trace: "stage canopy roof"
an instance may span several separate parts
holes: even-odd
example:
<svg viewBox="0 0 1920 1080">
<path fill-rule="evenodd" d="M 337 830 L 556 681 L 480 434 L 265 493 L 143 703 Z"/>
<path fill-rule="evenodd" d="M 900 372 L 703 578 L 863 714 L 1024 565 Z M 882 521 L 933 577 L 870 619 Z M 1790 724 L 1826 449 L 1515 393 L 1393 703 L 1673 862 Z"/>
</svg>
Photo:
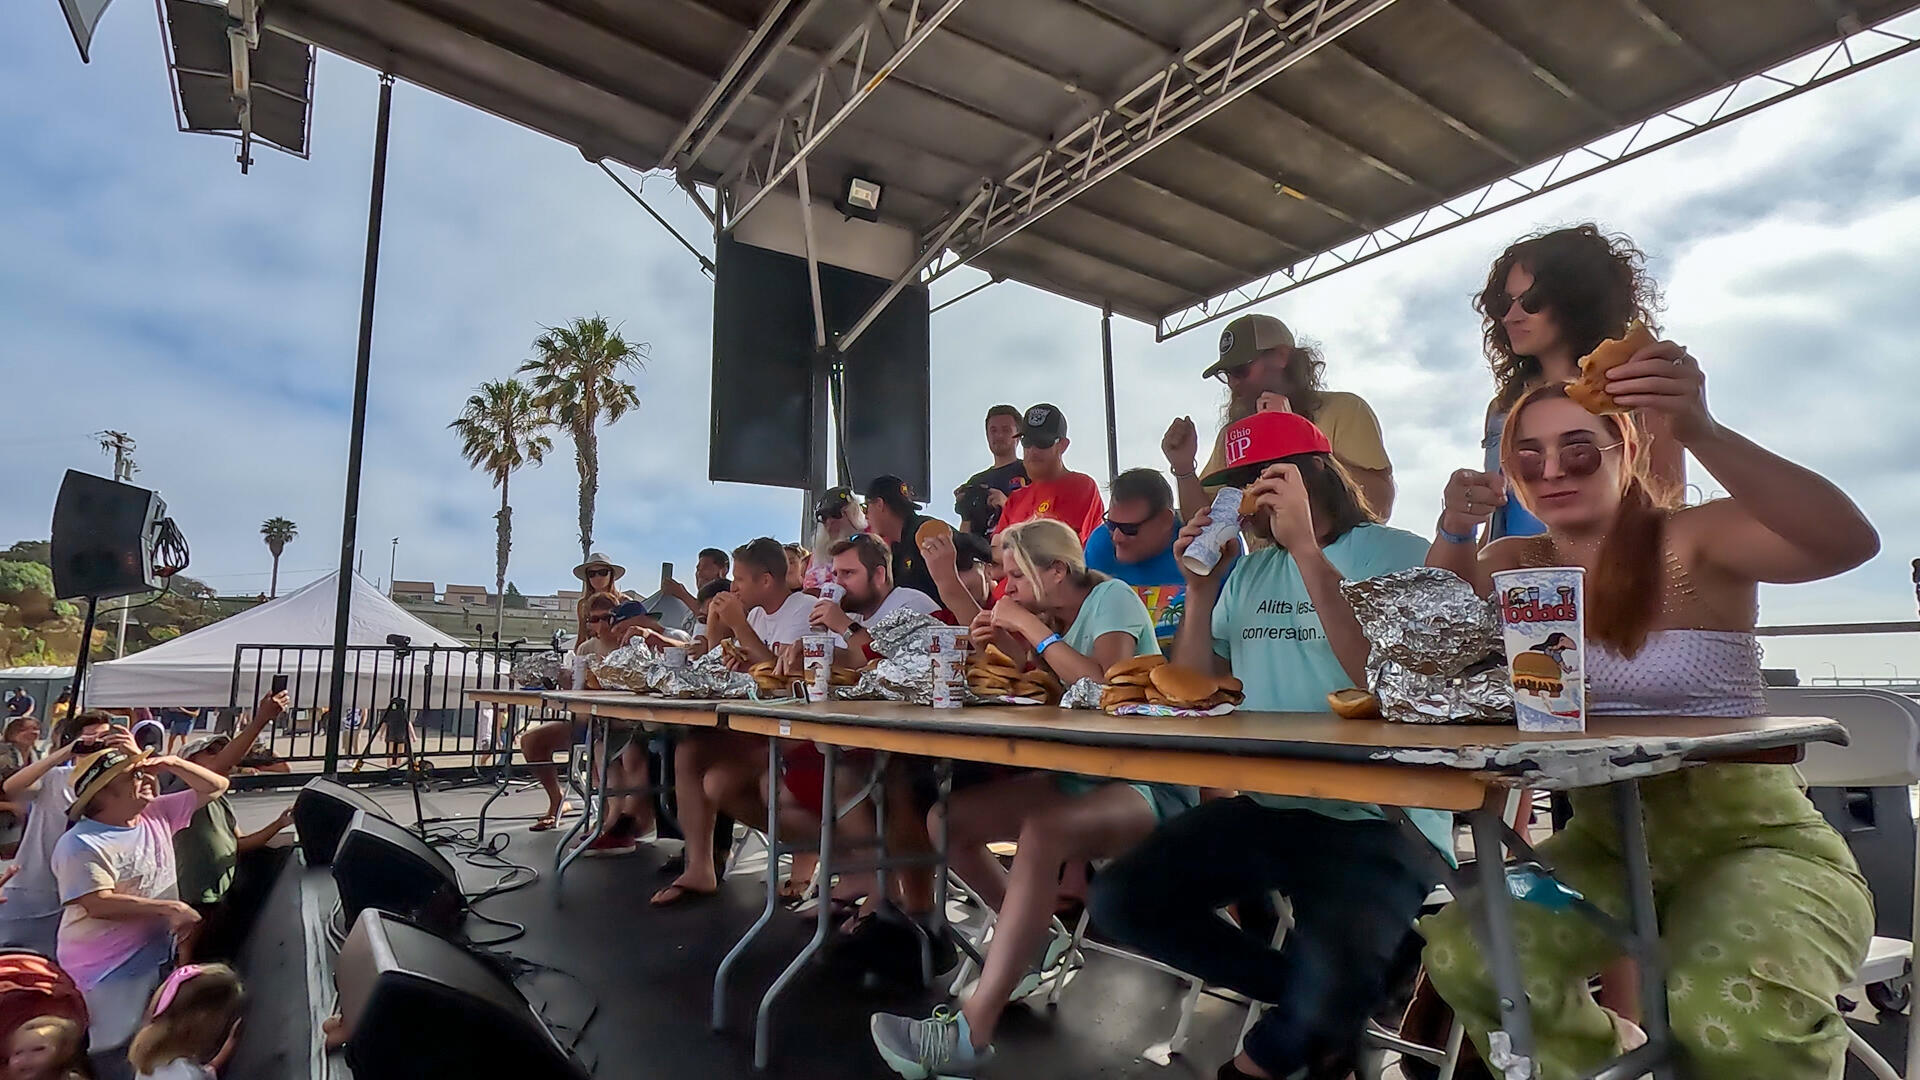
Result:
<svg viewBox="0 0 1920 1080">
<path fill-rule="evenodd" d="M 925 280 L 963 264 L 1155 323 L 1164 337 L 1459 222 L 1914 48 L 1906 0 L 1279 0 L 1261 5 L 1200 0 L 277 0 L 262 7 L 270 26 L 578 146 L 588 158 L 675 171 L 686 186 L 717 189 L 722 226 L 753 210 L 760 189 L 795 185 L 791 163 L 801 158 L 818 204 L 855 174 L 884 184 L 880 218 L 911 230 L 927 254 L 907 273 Z"/>
</svg>

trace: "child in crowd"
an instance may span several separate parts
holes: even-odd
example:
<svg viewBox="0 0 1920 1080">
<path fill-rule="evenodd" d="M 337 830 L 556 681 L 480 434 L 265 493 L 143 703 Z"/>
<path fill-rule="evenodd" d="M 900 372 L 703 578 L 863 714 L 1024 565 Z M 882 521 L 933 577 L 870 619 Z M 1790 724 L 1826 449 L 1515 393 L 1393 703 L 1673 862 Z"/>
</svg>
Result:
<svg viewBox="0 0 1920 1080">
<path fill-rule="evenodd" d="M 154 994 L 145 1023 L 130 1043 L 128 1056 L 140 1080 L 214 1080 L 236 1049 L 245 991 L 237 974 L 225 964 L 187 965 L 174 969 Z"/>
<path fill-rule="evenodd" d="M 10 1080 L 87 1080 L 81 1048 L 81 1027 L 66 1017 L 47 1015 L 34 1018 L 16 1028 L 8 1040 L 5 1076 Z"/>
</svg>

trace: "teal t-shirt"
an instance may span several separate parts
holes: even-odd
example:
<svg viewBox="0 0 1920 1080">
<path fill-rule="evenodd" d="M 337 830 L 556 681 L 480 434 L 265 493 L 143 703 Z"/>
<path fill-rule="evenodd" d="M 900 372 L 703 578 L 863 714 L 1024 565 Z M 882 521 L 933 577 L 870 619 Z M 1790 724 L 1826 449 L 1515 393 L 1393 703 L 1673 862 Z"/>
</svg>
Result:
<svg viewBox="0 0 1920 1080">
<path fill-rule="evenodd" d="M 1212 632 L 1215 653 L 1229 660 L 1233 673 L 1243 684 L 1246 710 L 1325 713 L 1327 694 L 1353 685 L 1325 635 L 1302 576 L 1286 550 L 1270 546 L 1243 557 L 1225 584 L 1213 611 Z M 1424 564 L 1430 542 L 1404 530 L 1369 524 L 1351 530 L 1323 549 L 1327 558 L 1346 580 L 1362 580 Z M 1254 800 L 1270 807 L 1307 809 L 1339 819 L 1380 819 L 1386 815 L 1374 804 L 1255 794 Z M 1411 809 L 1407 815 L 1445 855 L 1452 856 L 1452 815 L 1442 810 Z"/>
<path fill-rule="evenodd" d="M 1112 632 L 1125 632 L 1135 636 L 1134 656 L 1157 655 L 1161 653 L 1153 618 L 1136 591 L 1123 581 L 1110 578 L 1095 585 L 1083 603 L 1077 617 L 1062 637 L 1063 642 L 1084 656 L 1093 657 L 1095 643 L 1100 636 Z"/>
</svg>

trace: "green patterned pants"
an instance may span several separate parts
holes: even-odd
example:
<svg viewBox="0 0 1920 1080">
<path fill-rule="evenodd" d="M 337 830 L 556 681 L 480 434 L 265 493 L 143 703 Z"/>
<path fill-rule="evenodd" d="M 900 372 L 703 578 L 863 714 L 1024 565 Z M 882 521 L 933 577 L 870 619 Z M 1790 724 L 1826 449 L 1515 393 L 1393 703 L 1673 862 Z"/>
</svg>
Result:
<svg viewBox="0 0 1920 1080">
<path fill-rule="evenodd" d="M 1848 1035 L 1834 997 L 1854 976 L 1872 935 L 1872 900 L 1848 847 L 1799 790 L 1795 772 L 1788 766 L 1721 765 L 1695 768 L 1645 781 L 1641 784 L 1656 903 L 1668 967 L 1668 997 L 1672 1029 L 1691 1080 L 1824 1080 L 1841 1077 Z M 1592 999 L 1587 980 L 1621 954 L 1611 940 L 1578 913 L 1514 903 L 1515 933 L 1534 1023 L 1538 1075 L 1553 1080 L 1583 1075 L 1615 1054 L 1612 1016 Z M 1561 879 L 1615 917 L 1625 917 L 1624 877 L 1610 796 L 1603 788 L 1573 793 L 1573 822 L 1537 849 Z M 1457 1014 L 1484 1055 L 1487 1031 L 1498 1026 L 1497 996 L 1463 904 L 1457 904 L 1421 922 L 1429 980 Z"/>
</svg>

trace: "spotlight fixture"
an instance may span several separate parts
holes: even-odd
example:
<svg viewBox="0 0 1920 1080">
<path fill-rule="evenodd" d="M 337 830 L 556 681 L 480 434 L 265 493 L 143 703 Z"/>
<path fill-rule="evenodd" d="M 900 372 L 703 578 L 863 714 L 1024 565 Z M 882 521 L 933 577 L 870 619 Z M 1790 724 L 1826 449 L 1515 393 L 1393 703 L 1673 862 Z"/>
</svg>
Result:
<svg viewBox="0 0 1920 1080">
<path fill-rule="evenodd" d="M 877 181 L 854 175 L 849 175 L 834 205 L 845 217 L 877 222 L 879 215 L 879 208 L 883 193 L 883 186 Z"/>
</svg>

